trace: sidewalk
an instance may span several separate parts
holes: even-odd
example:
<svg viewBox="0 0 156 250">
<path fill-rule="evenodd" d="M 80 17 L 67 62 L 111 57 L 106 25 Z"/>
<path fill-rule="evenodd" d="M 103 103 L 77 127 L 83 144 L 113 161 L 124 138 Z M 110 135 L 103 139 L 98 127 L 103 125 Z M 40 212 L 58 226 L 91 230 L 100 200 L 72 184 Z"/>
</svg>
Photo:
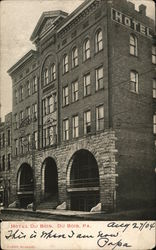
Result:
<svg viewBox="0 0 156 250">
<path fill-rule="evenodd" d="M 156 220 L 156 208 L 142 209 L 138 210 L 122 211 L 114 213 L 109 213 L 99 212 L 93 213 L 80 211 L 60 210 L 39 210 L 33 211 L 30 209 L 22 209 L 6 208 L 1 210 L 1 213 L 4 214 L 9 215 L 7 214 L 14 215 L 21 215 L 25 216 L 39 218 L 37 219 L 43 218 L 46 220 L 88 220 L 99 221 L 104 220 L 102 221 L 109 220 Z"/>
</svg>

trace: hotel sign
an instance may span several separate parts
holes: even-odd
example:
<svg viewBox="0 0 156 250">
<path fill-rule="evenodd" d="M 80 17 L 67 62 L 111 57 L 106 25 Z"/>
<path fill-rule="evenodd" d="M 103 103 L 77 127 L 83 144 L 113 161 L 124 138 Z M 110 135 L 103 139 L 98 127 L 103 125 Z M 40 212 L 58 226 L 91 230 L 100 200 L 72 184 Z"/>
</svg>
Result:
<svg viewBox="0 0 156 250">
<path fill-rule="evenodd" d="M 147 37 L 152 38 L 153 34 L 152 29 L 135 20 L 135 19 L 124 14 L 123 13 L 112 8 L 111 13 L 112 20 L 133 30 Z"/>
</svg>

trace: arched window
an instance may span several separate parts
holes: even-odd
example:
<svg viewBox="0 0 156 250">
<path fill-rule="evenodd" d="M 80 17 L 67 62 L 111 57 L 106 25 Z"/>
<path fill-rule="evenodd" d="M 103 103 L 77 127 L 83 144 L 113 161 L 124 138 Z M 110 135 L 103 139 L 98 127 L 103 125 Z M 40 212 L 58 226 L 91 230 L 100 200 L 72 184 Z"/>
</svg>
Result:
<svg viewBox="0 0 156 250">
<path fill-rule="evenodd" d="M 103 48 L 103 43 L 102 30 L 100 29 L 96 32 L 95 39 L 95 52 L 98 52 L 102 50 Z"/>
<path fill-rule="evenodd" d="M 51 77 L 51 81 L 54 81 L 56 78 L 56 68 L 55 64 L 53 64 L 50 69 Z"/>
<path fill-rule="evenodd" d="M 48 69 L 46 68 L 45 67 L 44 74 L 44 85 L 47 85 L 49 81 L 48 73 Z"/>
<path fill-rule="evenodd" d="M 90 40 L 87 38 L 84 43 L 83 46 L 83 59 L 84 61 L 88 59 L 89 57 L 90 59 Z"/>
<path fill-rule="evenodd" d="M 133 55 L 137 56 L 138 55 L 137 46 L 137 40 L 136 36 L 132 35 L 130 35 L 130 54 Z"/>
<path fill-rule="evenodd" d="M 78 48 L 76 47 L 75 46 L 72 50 L 72 66 L 73 68 L 77 66 L 78 64 Z"/>
<path fill-rule="evenodd" d="M 68 72 L 68 56 L 66 53 L 63 58 L 63 74 L 67 72 Z"/>
</svg>

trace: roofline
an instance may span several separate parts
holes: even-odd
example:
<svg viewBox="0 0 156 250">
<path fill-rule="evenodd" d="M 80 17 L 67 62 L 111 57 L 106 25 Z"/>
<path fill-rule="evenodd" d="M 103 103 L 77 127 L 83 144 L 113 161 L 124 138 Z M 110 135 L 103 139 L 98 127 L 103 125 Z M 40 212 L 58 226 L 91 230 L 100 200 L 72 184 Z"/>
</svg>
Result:
<svg viewBox="0 0 156 250">
<path fill-rule="evenodd" d="M 69 16 L 68 15 L 68 13 L 61 10 L 58 10 L 54 11 L 49 11 L 43 12 L 38 21 L 30 38 L 30 41 L 34 41 L 35 37 L 35 35 L 40 27 L 40 23 L 42 22 L 43 18 L 49 15 L 49 17 L 55 17 L 56 15 L 56 18 L 60 16 L 63 17 Z M 55 23 L 55 20 L 54 21 Z"/>
<path fill-rule="evenodd" d="M 63 25 L 57 30 L 57 34 L 58 33 L 64 28 L 74 19 L 83 11 L 95 1 L 96 0 L 85 0 L 82 4 L 75 9 L 68 17 L 67 20 L 66 19 L 64 25 Z"/>
<path fill-rule="evenodd" d="M 31 50 L 25 54 L 21 59 L 18 59 L 20 60 L 16 62 L 7 72 L 10 76 L 15 70 L 16 70 L 29 59 L 38 53 L 36 52 L 38 51 L 32 50 Z"/>
</svg>

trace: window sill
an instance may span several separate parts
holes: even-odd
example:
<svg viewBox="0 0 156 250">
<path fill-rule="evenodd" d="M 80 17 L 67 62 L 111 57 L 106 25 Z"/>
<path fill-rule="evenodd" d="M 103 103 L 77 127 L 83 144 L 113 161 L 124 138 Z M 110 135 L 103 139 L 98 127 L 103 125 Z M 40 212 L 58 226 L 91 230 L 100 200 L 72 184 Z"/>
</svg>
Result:
<svg viewBox="0 0 156 250">
<path fill-rule="evenodd" d="M 65 72 L 64 71 L 63 76 L 67 74 L 68 72 L 69 74 L 69 70 Z"/>
<path fill-rule="evenodd" d="M 91 61 L 91 57 L 88 58 L 84 60 L 83 59 L 83 63 L 88 63 L 86 62 Z"/>
<path fill-rule="evenodd" d="M 73 103 L 77 103 L 79 100 L 79 99 L 71 102 L 73 105 Z"/>
<path fill-rule="evenodd" d="M 98 54 L 104 50 L 105 49 L 102 49 L 94 53 L 94 56 L 98 55 Z"/>
<path fill-rule="evenodd" d="M 83 96 L 83 98 L 85 98 L 91 96 L 91 92 L 90 94 Z"/>
<path fill-rule="evenodd" d="M 67 107 L 70 105 L 68 104 L 64 105 L 62 105 L 62 108 Z"/>
<path fill-rule="evenodd" d="M 138 58 L 138 55 L 136 55 L 129 53 L 129 55 L 135 58 Z"/>
<path fill-rule="evenodd" d="M 97 93 L 103 90 L 105 90 L 105 88 L 103 87 L 94 91 L 96 92 L 94 93 Z"/>
<path fill-rule="evenodd" d="M 73 70 L 79 67 L 79 64 L 75 66 L 72 66 L 72 70 Z"/>
<path fill-rule="evenodd" d="M 130 94 L 131 93 L 138 95 L 139 95 L 139 92 L 137 92 L 130 90 Z"/>
</svg>

